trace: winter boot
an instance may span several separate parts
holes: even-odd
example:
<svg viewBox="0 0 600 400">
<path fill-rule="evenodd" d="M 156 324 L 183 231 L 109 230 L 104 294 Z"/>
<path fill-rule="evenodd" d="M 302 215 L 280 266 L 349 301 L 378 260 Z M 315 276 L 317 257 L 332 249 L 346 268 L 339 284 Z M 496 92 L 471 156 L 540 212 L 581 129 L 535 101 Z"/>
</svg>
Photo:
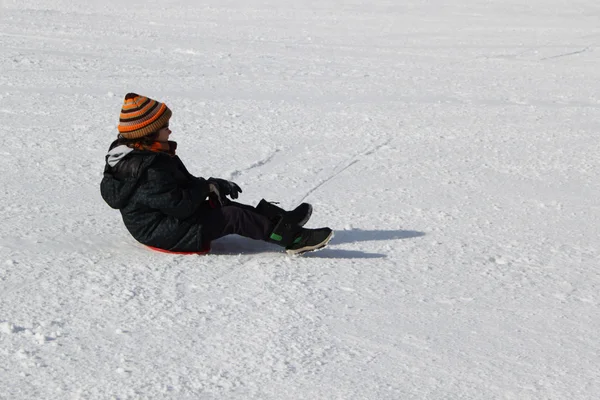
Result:
<svg viewBox="0 0 600 400">
<path fill-rule="evenodd" d="M 277 244 L 285 248 L 287 253 L 291 255 L 298 255 L 310 251 L 316 250 L 326 246 L 333 236 L 333 232 L 330 228 L 308 229 L 303 228 L 291 222 L 289 217 L 283 216 L 278 222 L 272 232 L 267 241 Z"/>
<path fill-rule="evenodd" d="M 330 228 L 324 227 L 326 228 L 310 229 L 301 228 L 300 233 L 292 243 L 286 247 L 286 252 L 291 255 L 298 255 L 306 252 L 320 249 L 326 246 L 333 236 L 333 232 Z"/>
<path fill-rule="evenodd" d="M 257 212 L 272 220 L 277 220 L 282 217 L 286 217 L 289 223 L 303 227 L 310 218 L 312 213 L 312 206 L 307 203 L 303 203 L 291 211 L 286 211 L 273 203 L 262 199 L 256 207 Z"/>
</svg>

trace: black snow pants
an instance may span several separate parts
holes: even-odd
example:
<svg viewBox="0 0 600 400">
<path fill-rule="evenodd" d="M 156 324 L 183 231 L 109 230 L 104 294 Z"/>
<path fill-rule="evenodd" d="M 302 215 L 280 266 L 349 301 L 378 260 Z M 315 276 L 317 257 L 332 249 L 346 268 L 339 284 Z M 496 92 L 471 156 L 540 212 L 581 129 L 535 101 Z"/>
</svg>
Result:
<svg viewBox="0 0 600 400">
<path fill-rule="evenodd" d="M 231 201 L 228 201 L 226 205 L 214 208 L 207 207 L 203 209 L 199 221 L 202 225 L 201 232 L 203 242 L 209 242 L 230 234 L 235 234 L 257 240 L 267 240 L 274 229 L 274 223 L 267 217 L 257 212 L 255 208 L 251 206 Z"/>
</svg>

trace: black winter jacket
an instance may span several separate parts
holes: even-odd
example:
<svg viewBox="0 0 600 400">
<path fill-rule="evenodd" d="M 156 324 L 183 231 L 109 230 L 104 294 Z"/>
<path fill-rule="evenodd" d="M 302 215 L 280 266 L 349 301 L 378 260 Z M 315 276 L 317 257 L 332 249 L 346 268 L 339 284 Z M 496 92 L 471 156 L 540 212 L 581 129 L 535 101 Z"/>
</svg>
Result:
<svg viewBox="0 0 600 400">
<path fill-rule="evenodd" d="M 131 149 L 123 145 L 118 146 L 116 140 L 110 147 L 101 184 L 101 195 L 109 206 L 120 210 L 125 226 L 134 238 L 143 244 L 173 251 L 199 251 L 204 248 L 201 237 L 201 225 L 198 220 L 206 199 L 209 193 L 209 187 L 206 180 L 192 176 L 178 157 L 164 153 Z"/>
</svg>

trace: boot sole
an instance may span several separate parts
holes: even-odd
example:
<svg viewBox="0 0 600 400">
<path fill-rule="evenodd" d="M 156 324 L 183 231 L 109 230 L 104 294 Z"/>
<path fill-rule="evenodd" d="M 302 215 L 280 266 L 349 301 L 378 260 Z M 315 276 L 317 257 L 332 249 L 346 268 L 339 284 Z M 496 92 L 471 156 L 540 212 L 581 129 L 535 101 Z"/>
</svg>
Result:
<svg viewBox="0 0 600 400">
<path fill-rule="evenodd" d="M 309 204 L 309 208 L 307 213 L 305 217 L 300 221 L 298 223 L 299 226 L 302 227 L 307 223 L 311 216 L 313 210 L 312 205 Z"/>
<path fill-rule="evenodd" d="M 334 236 L 334 232 L 332 231 L 325 240 L 324 240 L 318 244 L 313 246 L 306 246 L 302 248 L 293 250 L 291 249 L 286 250 L 287 255 L 299 255 L 303 254 L 307 252 L 314 251 L 324 248 L 333 237 Z"/>
</svg>

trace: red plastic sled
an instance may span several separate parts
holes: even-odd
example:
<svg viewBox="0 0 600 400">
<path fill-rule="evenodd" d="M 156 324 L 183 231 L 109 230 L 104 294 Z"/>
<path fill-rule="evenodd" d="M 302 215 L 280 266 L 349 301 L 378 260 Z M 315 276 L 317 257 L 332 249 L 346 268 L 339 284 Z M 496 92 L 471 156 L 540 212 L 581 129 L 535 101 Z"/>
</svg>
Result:
<svg viewBox="0 0 600 400">
<path fill-rule="evenodd" d="M 154 247 L 150 246 L 145 246 L 154 251 L 165 253 L 173 254 L 186 255 L 204 255 L 209 253 L 211 249 L 210 248 L 210 244 L 209 244 L 206 249 L 205 249 L 198 251 L 185 251 L 181 252 L 177 251 L 172 251 Z"/>
</svg>

